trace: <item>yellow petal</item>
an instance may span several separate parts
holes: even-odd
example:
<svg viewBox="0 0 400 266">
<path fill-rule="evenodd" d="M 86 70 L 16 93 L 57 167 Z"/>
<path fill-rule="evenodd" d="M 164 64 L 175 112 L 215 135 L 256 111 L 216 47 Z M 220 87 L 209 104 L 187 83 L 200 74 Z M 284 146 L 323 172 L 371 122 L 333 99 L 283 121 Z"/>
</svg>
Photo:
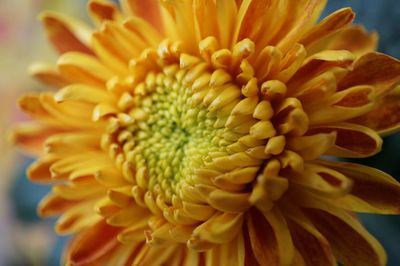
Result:
<svg viewBox="0 0 400 266">
<path fill-rule="evenodd" d="M 332 132 L 327 134 L 324 133 L 312 135 L 296 137 L 292 137 L 288 139 L 287 144 L 287 148 L 294 151 L 306 160 L 312 160 L 318 158 L 323 155 L 335 144 L 336 138 L 336 132 Z"/>
<path fill-rule="evenodd" d="M 291 179 L 292 184 L 296 184 L 303 188 L 308 189 L 318 194 L 328 197 L 332 197 L 336 198 L 344 196 L 350 192 L 352 188 L 352 179 L 344 175 L 340 172 L 318 165 L 309 163 L 305 165 L 304 172 L 293 174 L 294 179 Z"/>
<path fill-rule="evenodd" d="M 60 72 L 63 77 L 68 80 L 72 82 L 82 83 L 95 86 L 104 87 L 107 80 L 109 80 L 114 74 L 106 67 L 94 57 L 80 53 L 70 52 L 66 53 L 59 58 L 57 63 Z"/>
<path fill-rule="evenodd" d="M 190 247 L 196 250 L 203 250 L 206 245 L 216 243 L 221 244 L 229 242 L 233 240 L 238 234 L 241 228 L 243 220 L 243 214 L 217 213 L 205 222 L 197 227 L 193 232 L 192 236 L 188 243 L 189 247 Z"/>
<path fill-rule="evenodd" d="M 100 88 L 83 84 L 74 84 L 65 87 L 57 92 L 54 97 L 57 102 L 70 101 L 81 101 L 89 103 L 93 103 L 95 104 L 101 102 L 115 102 L 115 96 Z"/>
</svg>

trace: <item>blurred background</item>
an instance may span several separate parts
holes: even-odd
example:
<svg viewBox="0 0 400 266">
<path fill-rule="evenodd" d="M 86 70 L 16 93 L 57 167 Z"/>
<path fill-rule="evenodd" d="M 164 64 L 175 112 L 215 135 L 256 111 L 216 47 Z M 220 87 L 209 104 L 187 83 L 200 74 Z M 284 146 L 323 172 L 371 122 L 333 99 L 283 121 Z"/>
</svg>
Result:
<svg viewBox="0 0 400 266">
<path fill-rule="evenodd" d="M 13 122 L 27 119 L 17 110 L 15 102 L 24 91 L 40 90 L 41 85 L 30 78 L 26 72 L 31 63 L 38 60 L 53 63 L 56 59 L 56 55 L 48 44 L 43 31 L 37 19 L 38 14 L 44 10 L 56 10 L 84 20 L 88 20 L 85 10 L 86 0 L 0 0 L 0 182 L 0 266 L 54 266 L 59 265 L 62 248 L 68 238 L 56 236 L 52 228 L 54 220 L 40 220 L 36 214 L 36 206 L 40 199 L 49 191 L 49 187 L 33 184 L 27 181 L 25 174 L 25 169 L 33 160 L 21 154 L 7 142 L 6 131 Z M 380 38 L 378 50 L 400 59 L 400 9 L 397 5 L 399 0 L 330 0 L 324 16 L 342 7 L 351 6 L 357 14 L 356 23 L 363 24 L 369 31 L 378 31 Z M 365 226 L 381 241 L 388 253 L 389 261 L 389 266 L 400 266 L 400 216 L 388 216 L 362 215 Z M 400 178 L 400 158 L 397 153 L 400 149 L 400 134 L 386 138 L 384 144 L 382 152 L 376 156 L 356 162 L 373 166 L 389 173 L 398 179 Z"/>
</svg>

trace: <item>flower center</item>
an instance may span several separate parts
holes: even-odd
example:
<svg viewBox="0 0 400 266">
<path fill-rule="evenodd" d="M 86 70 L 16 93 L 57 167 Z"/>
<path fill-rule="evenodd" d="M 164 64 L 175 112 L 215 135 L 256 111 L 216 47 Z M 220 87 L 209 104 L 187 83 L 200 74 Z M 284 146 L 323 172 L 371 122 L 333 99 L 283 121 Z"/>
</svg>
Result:
<svg viewBox="0 0 400 266">
<path fill-rule="evenodd" d="M 193 176 L 193 170 L 203 166 L 209 153 L 225 150 L 222 140 L 223 129 L 213 128 L 216 121 L 216 115 L 201 105 L 195 105 L 192 90 L 185 85 L 182 81 L 177 79 L 176 75 L 171 77 L 163 73 L 155 74 L 151 73 L 143 84 L 138 85 L 143 92 L 134 95 L 134 100 L 136 104 L 133 112 L 147 119 L 136 121 L 136 129 L 133 135 L 136 143 L 134 162 L 137 168 L 145 168 L 149 178 L 149 189 L 155 192 L 162 192 L 168 200 L 176 191 L 176 187 L 180 180 Z M 178 76 L 184 74 L 183 70 Z"/>
</svg>

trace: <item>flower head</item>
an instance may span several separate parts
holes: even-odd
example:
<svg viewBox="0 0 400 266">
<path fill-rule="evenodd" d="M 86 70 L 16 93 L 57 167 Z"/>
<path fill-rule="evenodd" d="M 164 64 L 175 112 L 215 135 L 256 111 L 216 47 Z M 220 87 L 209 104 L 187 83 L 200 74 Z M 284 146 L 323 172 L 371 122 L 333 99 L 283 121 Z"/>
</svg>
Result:
<svg viewBox="0 0 400 266">
<path fill-rule="evenodd" d="M 51 41 L 60 53 L 56 68 L 39 63 L 32 68 L 33 76 L 57 89 L 23 97 L 18 104 L 36 121 L 15 128 L 14 137 L 17 142 L 40 157 L 27 171 L 33 181 L 53 183 L 53 191 L 40 203 L 39 212 L 42 216 L 60 215 L 55 231 L 62 234 L 76 234 L 66 252 L 66 263 L 72 265 L 310 265 L 336 265 L 336 260 L 348 265 L 385 265 L 386 259 L 384 249 L 361 225 L 351 212 L 400 213 L 400 186 L 393 178 L 378 170 L 355 164 L 328 160 L 326 155 L 345 157 L 367 157 L 380 151 L 382 141 L 380 135 L 399 130 L 399 94 L 396 85 L 400 80 L 400 62 L 385 55 L 374 52 L 377 38 L 360 27 L 351 25 L 354 15 L 350 8 L 343 8 L 317 23 L 326 1 L 316 0 L 289 1 L 275 0 L 189 0 L 121 0 L 121 10 L 111 2 L 95 0 L 89 2 L 89 11 L 98 29 L 94 31 L 77 21 L 59 14 L 45 13 L 41 16 Z"/>
</svg>

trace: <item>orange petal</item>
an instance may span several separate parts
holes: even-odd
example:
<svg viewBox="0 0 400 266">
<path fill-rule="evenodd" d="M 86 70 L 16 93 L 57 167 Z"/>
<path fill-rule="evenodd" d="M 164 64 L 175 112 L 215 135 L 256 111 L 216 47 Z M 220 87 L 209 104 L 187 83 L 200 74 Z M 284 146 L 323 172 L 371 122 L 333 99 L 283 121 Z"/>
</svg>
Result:
<svg viewBox="0 0 400 266">
<path fill-rule="evenodd" d="M 90 0 L 89 4 L 88 5 L 89 13 L 94 21 L 100 24 L 104 21 L 109 20 L 115 20 L 119 19 L 121 14 L 120 14 L 118 9 L 116 5 L 114 3 L 106 1 L 98 0 Z"/>
<path fill-rule="evenodd" d="M 351 215 L 325 203 L 324 203 L 316 198 L 314 199 L 307 199 L 302 202 L 307 209 L 305 211 L 307 215 L 321 234 L 324 235 L 331 245 L 335 255 L 339 261 L 345 265 L 386 266 L 386 255 L 384 250 L 377 240 L 372 237 L 362 226 L 357 219 Z"/>
<path fill-rule="evenodd" d="M 147 1 L 139 0 L 120 0 L 123 8 L 125 10 L 131 14 L 142 18 L 151 24 L 156 29 L 161 32 L 163 31 L 162 23 L 161 20 L 161 16 L 160 5 L 158 0 L 145 0 Z"/>
<path fill-rule="evenodd" d="M 382 135 L 387 135 L 396 132 L 400 129 L 400 86 L 392 92 L 386 95 L 382 98 L 378 100 L 374 109 L 370 112 L 359 117 L 353 119 L 350 121 L 359 124 L 364 125 L 376 131 Z"/>
<path fill-rule="evenodd" d="M 73 208 L 75 205 L 80 203 L 80 201 L 70 201 L 63 198 L 54 194 L 50 193 L 41 200 L 38 207 L 38 214 L 42 217 L 48 217 L 60 214 L 69 209 Z"/>
<path fill-rule="evenodd" d="M 386 55 L 375 52 L 373 53 L 369 53 L 365 55 L 360 58 L 354 63 L 353 70 L 346 75 L 338 84 L 338 90 L 342 90 L 353 86 L 360 85 L 371 85 L 375 87 L 375 91 L 377 95 L 381 95 L 386 93 L 395 84 L 400 81 L 400 61 L 396 59 Z"/>
<path fill-rule="evenodd" d="M 306 47 L 324 37 L 328 36 L 333 33 L 341 29 L 350 24 L 353 20 L 355 16 L 354 12 L 349 8 L 343 8 L 331 14 L 325 18 L 319 23 L 312 28 L 302 39 L 300 42 Z"/>
<path fill-rule="evenodd" d="M 75 205 L 71 208 L 67 209 L 57 221 L 55 225 L 55 233 L 64 235 L 68 234 L 73 234 L 79 232 L 85 228 L 92 226 L 101 220 L 102 218 L 92 210 L 93 205 L 95 201 L 86 201 Z"/>
<path fill-rule="evenodd" d="M 267 17 L 266 12 L 268 12 L 272 4 L 271 1 L 250 1 L 246 0 L 241 3 L 239 8 L 236 20 L 237 20 L 235 29 L 234 34 L 233 43 L 248 38 L 253 40 L 257 39 L 258 35 L 259 35 L 264 22 L 264 16 Z M 258 18 L 260 19 L 253 19 Z"/>
<path fill-rule="evenodd" d="M 264 215 L 257 210 L 250 211 L 247 222 L 247 226 L 249 231 L 249 237 L 254 256 L 260 265 L 268 265 L 272 266 L 285 265 L 291 265 L 294 253 L 292 240 L 285 219 L 282 215 L 279 210 L 275 208 L 270 211 L 269 213 Z"/>
<path fill-rule="evenodd" d="M 327 0 L 308 0 L 306 1 L 300 1 L 294 4 L 290 2 L 291 7 L 295 7 L 291 10 L 294 10 L 293 14 L 288 14 L 287 18 L 292 23 L 287 23 L 290 25 L 285 31 L 281 31 L 283 35 L 281 40 L 277 43 L 277 47 L 285 54 L 302 36 L 319 17 L 323 10 L 326 4 Z"/>
<path fill-rule="evenodd" d="M 196 29 L 196 34 L 199 40 L 202 40 L 210 36 L 218 36 L 218 28 L 214 26 L 217 25 L 216 3 L 213 1 L 195 0 L 193 6 L 195 27 Z"/>
<path fill-rule="evenodd" d="M 77 51 L 88 54 L 93 54 L 90 48 L 89 41 L 91 33 L 90 29 L 80 22 L 66 16 L 53 12 L 45 12 L 41 14 L 40 19 L 44 25 L 46 29 L 49 39 L 60 54 L 71 51 Z"/>
<path fill-rule="evenodd" d="M 255 256 L 254 251 L 252 246 L 250 237 L 249 232 L 248 223 L 246 224 L 244 224 L 243 234 L 245 251 L 245 264 L 243 265 L 250 265 L 259 266 L 260 264 L 258 262 L 256 257 Z"/>
<path fill-rule="evenodd" d="M 216 1 L 217 13 L 217 25 L 220 33 L 219 40 L 221 47 L 225 48 L 230 47 L 231 43 L 232 37 L 231 35 L 234 29 L 235 24 L 235 20 L 237 16 L 238 9 L 237 4 L 234 0 L 222 0 Z"/>
<path fill-rule="evenodd" d="M 375 32 L 369 33 L 361 26 L 357 25 L 353 25 L 338 33 L 332 40 L 326 49 L 331 49 L 336 50 L 341 49 L 345 49 L 353 53 L 359 57 L 363 55 L 368 52 L 374 51 L 376 49 L 378 41 L 378 36 Z"/>
<path fill-rule="evenodd" d="M 393 178 L 387 174 L 377 169 L 357 164 L 349 163 L 330 162 L 326 161 L 320 161 L 319 163 L 327 166 L 340 172 L 353 181 L 353 187 L 351 191 L 351 196 L 338 201 L 342 207 L 355 211 L 362 212 L 370 212 L 388 214 L 400 214 L 400 184 Z"/>
<path fill-rule="evenodd" d="M 9 135 L 11 142 L 16 143 L 20 147 L 21 147 L 24 152 L 31 156 L 39 156 L 43 154 L 44 143 L 47 138 L 53 134 L 57 132 L 55 129 L 48 127 L 35 123 L 23 123 L 13 127 L 13 128 Z"/>
<path fill-rule="evenodd" d="M 313 54 L 319 51 L 327 50 L 347 50 L 351 52 L 358 57 L 359 57 L 369 52 L 376 50 L 377 45 L 378 37 L 376 33 L 368 33 L 362 26 L 356 25 L 351 25 L 331 35 L 321 39 L 312 44 L 307 50 L 309 54 Z"/>
<path fill-rule="evenodd" d="M 66 254 L 67 265 L 73 265 L 77 266 L 88 265 L 94 265 L 94 263 L 102 257 L 106 255 L 114 249 L 118 244 L 116 236 L 121 229 L 107 225 L 103 220 L 93 226 L 88 228 L 77 235 L 72 241 L 67 249 Z"/>
<path fill-rule="evenodd" d="M 308 218 L 304 214 L 300 209 L 294 206 L 287 205 L 285 211 L 287 211 L 288 221 L 291 232 L 293 238 L 294 244 L 301 257 L 303 261 L 304 265 L 315 266 L 325 266 L 329 265 L 336 266 L 337 264 L 336 260 L 334 256 L 330 245 L 327 239 L 319 232 Z M 298 264 L 292 264 L 295 266 L 300 265 Z"/>
<path fill-rule="evenodd" d="M 328 75 L 328 71 L 334 71 L 336 69 L 343 69 L 347 68 L 352 64 L 355 59 L 355 56 L 347 50 L 324 50 L 307 57 L 300 69 L 298 70 L 290 80 L 287 85 L 289 89 L 289 93 L 301 92 L 302 91 L 299 87 L 310 81 L 310 80 L 320 78 Z M 308 85 L 303 90 L 310 89 Z M 334 81 L 336 85 L 336 80 L 334 80 Z M 334 72 L 331 74 L 335 74 Z"/>
<path fill-rule="evenodd" d="M 313 128 L 309 130 L 309 134 L 336 132 L 337 135 L 335 145 L 330 149 L 326 153 L 326 155 L 331 155 L 341 157 L 354 158 L 358 158 L 367 157 L 375 154 L 380 151 L 382 143 L 381 137 L 374 131 L 366 127 L 354 124 L 346 123 L 341 123 L 339 124 L 322 126 Z"/>
<path fill-rule="evenodd" d="M 50 168 L 53 163 L 57 160 L 57 157 L 53 155 L 44 155 L 36 161 L 29 166 L 27 170 L 27 175 L 30 180 L 34 182 L 47 182 L 45 183 L 51 182 L 52 178 L 50 171 Z"/>
</svg>

